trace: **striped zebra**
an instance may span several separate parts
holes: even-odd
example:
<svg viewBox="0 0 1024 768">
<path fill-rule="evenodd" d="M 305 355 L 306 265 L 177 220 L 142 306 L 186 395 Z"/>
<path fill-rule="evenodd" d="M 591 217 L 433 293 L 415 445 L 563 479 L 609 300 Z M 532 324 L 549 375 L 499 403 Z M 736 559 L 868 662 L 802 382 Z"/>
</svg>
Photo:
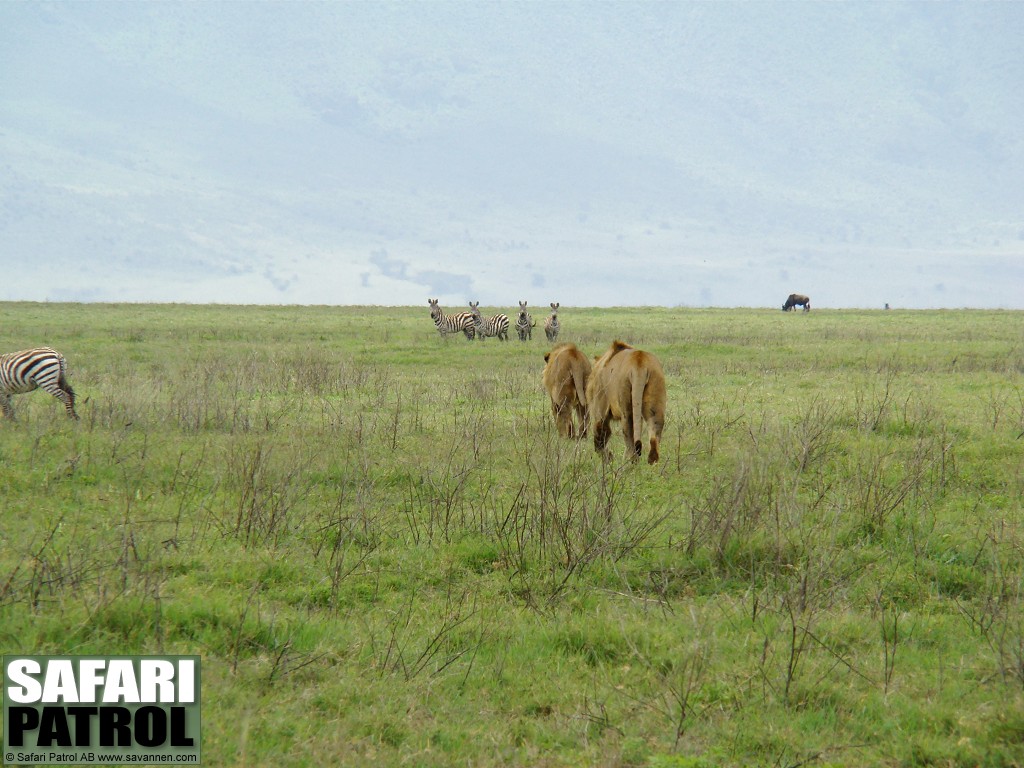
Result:
<svg viewBox="0 0 1024 768">
<path fill-rule="evenodd" d="M 560 324 L 558 318 L 558 310 L 561 303 L 549 303 L 552 310 L 551 315 L 546 319 L 545 326 L 545 333 L 549 342 L 555 342 L 560 331 Z"/>
<path fill-rule="evenodd" d="M 468 340 L 473 339 L 475 334 L 475 326 L 472 313 L 468 312 L 462 312 L 446 315 L 438 304 L 439 299 L 428 299 L 431 310 L 431 316 L 439 333 L 445 339 L 449 333 L 463 332 Z"/>
<path fill-rule="evenodd" d="M 508 341 L 508 334 L 510 322 L 508 316 L 504 314 L 498 314 L 485 320 L 482 316 L 479 310 L 479 302 L 469 302 L 475 326 L 477 336 L 481 341 L 486 337 L 497 337 L 499 340 Z"/>
<path fill-rule="evenodd" d="M 521 300 L 519 303 L 520 308 L 518 318 L 515 326 L 519 337 L 520 341 L 532 340 L 532 328 L 536 326 L 536 322 L 533 320 L 532 315 L 526 310 L 527 302 Z"/>
<path fill-rule="evenodd" d="M 10 400 L 10 395 L 26 393 L 39 388 L 51 394 L 64 404 L 68 416 L 75 419 L 79 418 L 74 409 L 74 393 L 66 378 L 67 367 L 65 358 L 52 348 L 42 347 L 0 355 L 0 408 L 6 418 L 14 420 L 14 413 Z"/>
</svg>

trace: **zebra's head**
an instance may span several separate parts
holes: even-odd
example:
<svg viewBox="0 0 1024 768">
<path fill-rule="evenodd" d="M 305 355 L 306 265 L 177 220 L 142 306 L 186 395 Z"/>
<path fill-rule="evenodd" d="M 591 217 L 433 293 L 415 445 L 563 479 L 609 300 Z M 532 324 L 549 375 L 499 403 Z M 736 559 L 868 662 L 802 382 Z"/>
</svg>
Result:
<svg viewBox="0 0 1024 768">
<path fill-rule="evenodd" d="M 552 312 L 552 317 L 557 319 L 558 310 L 560 306 L 560 303 L 552 302 L 550 305 Z"/>
<path fill-rule="evenodd" d="M 479 308 L 479 301 L 475 302 L 470 301 L 469 304 L 470 310 L 474 317 L 475 318 L 481 318 L 481 314 Z"/>
<path fill-rule="evenodd" d="M 441 310 L 438 303 L 440 301 L 437 299 L 428 299 L 429 306 L 431 307 L 430 313 L 432 318 L 436 320 L 441 314 Z"/>
</svg>

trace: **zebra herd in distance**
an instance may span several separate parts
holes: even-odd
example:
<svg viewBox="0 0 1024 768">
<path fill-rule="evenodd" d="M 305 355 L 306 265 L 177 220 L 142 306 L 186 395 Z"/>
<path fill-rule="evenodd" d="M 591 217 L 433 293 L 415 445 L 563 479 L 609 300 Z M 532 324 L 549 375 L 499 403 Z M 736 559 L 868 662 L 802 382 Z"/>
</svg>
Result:
<svg viewBox="0 0 1024 768">
<path fill-rule="evenodd" d="M 463 333 L 467 340 L 494 337 L 507 342 L 509 338 L 510 319 L 508 315 L 500 313 L 485 319 L 479 309 L 479 302 L 469 302 L 470 311 L 465 311 L 447 314 L 440 308 L 438 299 L 428 299 L 431 316 L 438 331 L 443 338 L 452 333 Z M 528 301 L 519 301 L 519 310 L 515 326 L 520 341 L 532 340 L 532 328 L 536 327 L 536 323 L 527 308 Z M 544 329 L 548 342 L 555 342 L 561 329 L 558 314 L 560 303 L 550 302 L 551 313 L 545 320 Z"/>
<path fill-rule="evenodd" d="M 48 392 L 63 404 L 68 416 L 74 419 L 80 418 L 74 409 L 75 394 L 67 380 L 67 364 L 63 355 L 49 347 L 40 347 L 0 355 L 0 411 L 6 419 L 14 420 L 14 413 L 11 403 L 11 395 L 30 392 L 38 388 Z M 439 305 L 439 299 L 428 299 L 431 317 L 442 338 L 451 333 L 463 333 L 467 340 L 495 337 L 508 342 L 510 322 L 507 315 L 500 313 L 484 320 L 479 309 L 479 302 L 469 302 L 470 311 L 445 314 Z M 520 341 L 532 340 L 532 330 L 537 324 L 528 310 L 526 301 L 519 301 L 519 310 L 515 327 Z M 550 302 L 551 313 L 545 320 L 544 329 L 548 342 L 555 342 L 560 332 L 559 302 Z M 810 299 L 803 295 L 791 294 L 782 309 L 787 311 L 802 305 L 805 312 L 810 310 Z"/>
<path fill-rule="evenodd" d="M 63 404 L 69 417 L 77 420 L 79 416 L 74 410 L 75 394 L 67 379 L 67 364 L 64 356 L 51 347 L 40 347 L 0 355 L 0 410 L 6 420 L 15 420 L 11 396 L 41 389 L 49 393 Z M 471 311 L 446 315 L 439 306 L 437 299 L 430 299 L 431 315 L 443 338 L 449 333 L 462 332 L 468 340 L 491 336 L 507 342 L 510 323 L 507 315 L 499 314 L 484 320 L 479 310 L 479 302 L 470 302 Z M 527 309 L 527 302 L 519 301 L 520 309 L 516 327 L 520 340 L 525 341 L 532 338 L 532 328 L 536 325 Z M 551 303 L 552 312 L 545 322 L 545 331 L 550 342 L 556 339 L 560 328 L 557 315 L 559 303 Z"/>
</svg>

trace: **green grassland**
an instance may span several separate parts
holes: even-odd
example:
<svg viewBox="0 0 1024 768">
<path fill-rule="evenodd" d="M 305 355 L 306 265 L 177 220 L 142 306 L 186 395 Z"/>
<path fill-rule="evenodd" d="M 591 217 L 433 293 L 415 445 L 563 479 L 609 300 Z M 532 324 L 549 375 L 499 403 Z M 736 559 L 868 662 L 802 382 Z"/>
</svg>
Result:
<svg viewBox="0 0 1024 768">
<path fill-rule="evenodd" d="M 460 765 L 587 766 L 1024 765 L 1024 313 L 1001 311 L 828 311 L 562 308 L 563 338 L 596 356 L 616 337 L 658 354 L 668 378 L 668 413 L 660 464 L 628 463 L 616 428 L 613 461 L 604 463 L 589 443 L 558 439 L 540 380 L 545 350 L 541 316 L 531 342 L 439 338 L 425 306 L 412 308 L 0 304 L 3 352 L 48 343 L 67 355 L 82 419 L 72 423 L 56 400 L 40 392 L 14 397 L 18 420 L 0 425 L 0 652 L 198 654 L 203 656 L 203 758 L 209 766 Z"/>
</svg>

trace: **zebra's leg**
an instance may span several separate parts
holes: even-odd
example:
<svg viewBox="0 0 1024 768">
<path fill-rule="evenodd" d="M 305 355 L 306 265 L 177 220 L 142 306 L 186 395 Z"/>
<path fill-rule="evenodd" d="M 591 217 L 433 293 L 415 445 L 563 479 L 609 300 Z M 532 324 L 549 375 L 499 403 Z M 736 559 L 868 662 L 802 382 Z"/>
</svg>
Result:
<svg viewBox="0 0 1024 768">
<path fill-rule="evenodd" d="M 15 418 L 13 408 L 10 401 L 10 395 L 6 393 L 0 393 L 0 409 L 3 413 L 5 419 L 13 421 Z"/>
<path fill-rule="evenodd" d="M 58 381 L 58 392 L 53 394 L 64 404 L 68 417 L 78 420 L 80 416 L 74 411 L 75 394 L 70 385 L 62 375 Z"/>
<path fill-rule="evenodd" d="M 77 419 L 78 417 L 74 410 L 74 393 L 64 380 L 53 387 L 49 384 L 43 388 L 63 404 L 69 417 Z"/>
</svg>

